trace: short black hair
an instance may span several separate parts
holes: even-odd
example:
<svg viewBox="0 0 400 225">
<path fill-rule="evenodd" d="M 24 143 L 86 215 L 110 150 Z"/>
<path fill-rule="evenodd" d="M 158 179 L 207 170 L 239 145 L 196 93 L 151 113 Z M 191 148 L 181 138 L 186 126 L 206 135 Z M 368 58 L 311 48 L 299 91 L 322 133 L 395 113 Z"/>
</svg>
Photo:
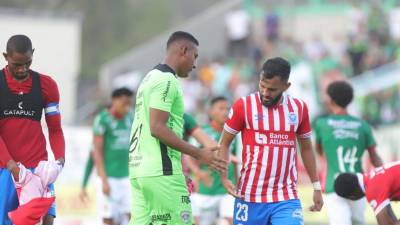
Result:
<svg viewBox="0 0 400 225">
<path fill-rule="evenodd" d="M 212 98 L 210 102 L 210 106 L 212 106 L 216 103 L 220 101 L 228 101 L 228 99 L 226 97 L 222 96 L 218 96 L 213 98 Z"/>
<path fill-rule="evenodd" d="M 199 45 L 199 43 L 197 39 L 191 34 L 187 32 L 183 31 L 177 31 L 173 33 L 172 33 L 169 38 L 167 42 L 167 50 L 173 42 L 180 40 L 185 40 L 189 41 L 193 43 L 197 46 Z"/>
<path fill-rule="evenodd" d="M 33 52 L 32 43 L 30 39 L 30 38 L 25 35 L 20 34 L 18 35 L 14 35 L 8 39 L 6 48 L 7 54 L 11 54 L 15 52 L 18 53 L 26 53 L 29 51 Z"/>
<path fill-rule="evenodd" d="M 283 81 L 288 81 L 291 69 L 291 67 L 288 61 L 280 57 L 277 57 L 269 59 L 263 64 L 262 70 L 263 74 L 262 73 L 263 78 L 270 79 L 271 79 L 276 76 L 281 77 L 279 78 Z"/>
<path fill-rule="evenodd" d="M 327 93 L 330 98 L 339 106 L 344 108 L 348 106 L 348 105 L 353 99 L 353 89 L 351 85 L 348 82 L 344 81 L 337 81 L 330 83 L 327 89 Z"/>
<path fill-rule="evenodd" d="M 360 188 L 357 175 L 352 173 L 343 173 L 339 175 L 338 175 L 334 183 L 334 189 L 337 195 L 338 195 L 344 198 L 347 198 L 355 193 L 356 193 L 357 188 Z"/>
<path fill-rule="evenodd" d="M 123 96 L 131 97 L 133 96 L 133 92 L 129 89 L 124 87 L 125 88 L 119 88 L 114 90 L 112 93 L 111 97 L 113 98 L 117 98 Z"/>
</svg>

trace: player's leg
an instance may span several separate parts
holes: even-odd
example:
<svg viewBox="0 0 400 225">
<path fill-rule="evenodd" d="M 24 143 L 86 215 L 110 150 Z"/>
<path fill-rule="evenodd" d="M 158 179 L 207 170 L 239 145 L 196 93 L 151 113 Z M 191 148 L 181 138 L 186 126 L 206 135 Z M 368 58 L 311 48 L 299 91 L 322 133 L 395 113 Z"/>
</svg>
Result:
<svg viewBox="0 0 400 225">
<path fill-rule="evenodd" d="M 253 203 L 244 201 L 240 199 L 236 198 L 234 204 L 233 224 L 236 225 L 254 225 L 267 224 L 270 219 L 270 204 L 266 203 Z"/>
<path fill-rule="evenodd" d="M 54 224 L 54 220 L 56 217 L 56 202 L 53 202 L 53 203 L 50 207 L 47 213 L 43 219 L 43 225 L 52 225 Z M 48 187 L 51 191 L 53 196 L 55 195 L 55 191 L 54 184 L 49 184 Z"/>
<path fill-rule="evenodd" d="M 193 215 L 196 219 L 196 225 L 214 225 L 218 217 L 218 208 L 220 200 L 220 196 L 215 196 L 205 195 L 197 193 L 196 192 L 191 200 L 192 205 Z"/>
<path fill-rule="evenodd" d="M 234 197 L 228 194 L 222 195 L 219 207 L 219 213 L 220 217 L 226 220 L 230 225 L 233 224 L 233 215 L 235 199 Z"/>
<path fill-rule="evenodd" d="M 150 213 L 149 204 L 146 200 L 144 194 L 144 188 L 141 181 L 139 180 L 143 178 L 133 178 L 135 179 L 130 179 L 132 200 L 131 201 L 131 219 L 129 225 L 141 225 L 146 224 L 146 225 L 150 223 Z"/>
<path fill-rule="evenodd" d="M 365 223 L 365 211 L 367 203 L 365 198 L 364 198 L 355 201 L 347 200 L 351 210 L 351 217 L 353 224 L 354 225 L 364 225 Z"/>
<path fill-rule="evenodd" d="M 201 198 L 198 193 L 194 192 L 195 193 L 191 193 L 190 197 L 192 209 L 192 213 L 194 220 L 195 224 L 198 225 L 200 221 L 200 198 Z"/>
<path fill-rule="evenodd" d="M 14 184 L 11 177 L 11 173 L 7 169 L 3 168 L 0 168 L 0 224 L 8 225 L 12 225 L 11 221 L 8 216 L 8 212 L 15 210 L 18 206 L 18 199 Z"/>
<path fill-rule="evenodd" d="M 192 212 L 191 207 L 188 189 L 187 188 L 185 178 L 183 175 L 173 175 L 169 176 L 162 176 L 141 178 L 140 181 L 144 188 L 144 198 L 148 203 L 151 211 L 149 219 L 152 225 L 175 224 L 193 224 Z M 133 200 L 136 201 L 135 196 L 133 196 Z M 131 212 L 135 213 L 137 212 L 133 211 Z"/>
<path fill-rule="evenodd" d="M 335 225 L 339 224 L 344 225 L 352 225 L 351 218 L 351 211 L 349 204 L 348 204 L 346 199 L 342 198 L 335 193 L 330 193 L 325 195 L 324 202 L 324 206 L 327 212 L 329 220 L 329 224 L 331 225 Z"/>
<path fill-rule="evenodd" d="M 299 199 L 293 199 L 291 200 L 283 201 L 274 203 L 270 203 L 273 207 L 270 224 L 273 225 L 279 225 L 283 224 L 288 225 L 303 225 L 304 223 L 303 213 L 301 204 Z"/>
<path fill-rule="evenodd" d="M 116 202 L 118 204 L 114 204 L 115 208 L 115 212 L 116 211 L 119 218 L 116 218 L 117 222 L 118 220 L 118 225 L 126 225 L 129 223 L 130 217 L 130 212 L 132 195 L 131 194 L 129 178 L 124 178 L 117 179 L 118 181 L 118 190 L 115 194 Z"/>
<path fill-rule="evenodd" d="M 112 197 L 113 189 L 115 189 L 112 184 L 112 178 L 108 178 L 108 180 L 110 187 L 110 196 L 108 196 L 103 193 L 102 187 L 102 183 L 99 178 L 97 181 L 97 189 L 96 191 L 97 193 L 98 211 L 101 216 L 103 224 L 106 225 L 113 225 L 113 214 L 112 207 L 113 209 L 112 202 Z"/>
</svg>

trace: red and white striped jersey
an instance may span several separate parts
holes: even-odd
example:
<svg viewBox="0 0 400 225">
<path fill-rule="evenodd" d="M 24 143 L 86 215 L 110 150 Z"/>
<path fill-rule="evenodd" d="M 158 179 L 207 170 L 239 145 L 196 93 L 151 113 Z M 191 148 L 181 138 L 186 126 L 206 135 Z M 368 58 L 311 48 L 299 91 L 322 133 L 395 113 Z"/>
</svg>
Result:
<svg viewBox="0 0 400 225">
<path fill-rule="evenodd" d="M 311 129 L 307 106 L 303 101 L 284 94 L 282 102 L 275 106 L 267 107 L 262 105 L 259 92 L 238 99 L 233 105 L 224 128 L 227 132 L 234 134 L 241 132 L 243 146 L 242 155 L 243 164 L 240 173 L 240 177 L 237 184 L 239 193 L 243 196 L 245 201 L 254 202 L 275 202 L 297 198 L 297 161 L 296 138 L 310 138 L 311 134 Z"/>
</svg>

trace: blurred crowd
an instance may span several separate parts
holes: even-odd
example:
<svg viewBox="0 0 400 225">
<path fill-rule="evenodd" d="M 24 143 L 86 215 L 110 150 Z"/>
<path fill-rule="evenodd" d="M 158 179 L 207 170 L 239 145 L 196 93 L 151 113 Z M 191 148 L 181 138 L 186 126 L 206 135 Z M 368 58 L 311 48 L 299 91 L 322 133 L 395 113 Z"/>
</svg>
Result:
<svg viewBox="0 0 400 225">
<path fill-rule="evenodd" d="M 231 11 L 225 16 L 226 32 L 226 54 L 213 59 L 204 59 L 199 62 L 196 72 L 188 79 L 183 81 L 183 86 L 185 93 L 185 105 L 188 112 L 194 114 L 199 121 L 206 121 L 207 100 L 214 96 L 224 96 L 232 100 L 257 90 L 259 71 L 265 59 L 278 55 L 286 58 L 292 63 L 292 68 L 300 64 L 306 64 L 310 69 L 312 87 L 314 91 L 314 97 L 319 109 L 316 115 L 325 113 L 324 101 L 322 93 L 329 82 L 339 79 L 349 79 L 380 67 L 386 64 L 400 62 L 400 34 L 391 28 L 389 13 L 378 4 L 353 4 L 348 11 L 347 15 L 348 27 L 345 35 L 334 37 L 331 43 L 325 43 L 317 34 L 307 41 L 299 41 L 288 35 L 281 35 L 282 23 L 280 13 L 272 9 L 264 11 L 262 16 L 255 16 L 253 11 L 245 7 Z M 400 120 L 400 83 L 393 83 L 393 86 L 378 92 L 370 94 L 362 98 L 358 108 L 361 116 L 373 125 L 378 125 L 392 123 Z M 256 24 L 262 24 L 260 32 L 260 26 Z"/>
</svg>

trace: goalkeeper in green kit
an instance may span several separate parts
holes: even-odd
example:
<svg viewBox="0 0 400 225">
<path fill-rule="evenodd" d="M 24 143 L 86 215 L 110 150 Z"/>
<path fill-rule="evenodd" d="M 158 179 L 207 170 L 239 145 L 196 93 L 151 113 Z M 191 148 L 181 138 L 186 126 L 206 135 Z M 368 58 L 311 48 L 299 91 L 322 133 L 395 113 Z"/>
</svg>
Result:
<svg viewBox="0 0 400 225">
<path fill-rule="evenodd" d="M 211 169 L 226 172 L 227 162 L 217 156 L 218 147 L 199 149 L 182 140 L 184 107 L 182 89 L 179 82 L 178 77 L 187 77 L 190 71 L 194 68 L 198 53 L 198 41 L 188 32 L 177 31 L 170 36 L 167 43 L 167 52 L 163 64 L 159 64 L 144 77 L 137 91 L 134 121 L 131 132 L 129 162 L 129 171 L 132 194 L 132 208 L 130 225 L 183 224 L 193 224 L 189 195 L 184 176 L 182 172 L 181 153 L 187 154 L 208 165 Z"/>
<path fill-rule="evenodd" d="M 381 166 L 383 162 L 376 151 L 376 144 L 370 126 L 364 121 L 348 114 L 347 107 L 353 99 L 353 89 L 351 85 L 345 81 L 335 81 L 328 86 L 327 91 L 328 99 L 327 103 L 330 114 L 315 121 L 314 128 L 316 139 L 317 152 L 321 155 L 325 154 L 327 161 L 327 169 L 325 191 L 325 204 L 327 211 L 330 225 L 350 225 L 354 224 L 361 225 L 365 224 L 364 217 L 364 212 L 366 204 L 365 198 L 355 201 L 348 200 L 338 196 L 334 191 L 334 180 L 339 174 L 347 172 L 352 173 L 362 173 L 362 157 L 365 151 L 368 151 L 371 163 L 376 167 Z"/>
</svg>

